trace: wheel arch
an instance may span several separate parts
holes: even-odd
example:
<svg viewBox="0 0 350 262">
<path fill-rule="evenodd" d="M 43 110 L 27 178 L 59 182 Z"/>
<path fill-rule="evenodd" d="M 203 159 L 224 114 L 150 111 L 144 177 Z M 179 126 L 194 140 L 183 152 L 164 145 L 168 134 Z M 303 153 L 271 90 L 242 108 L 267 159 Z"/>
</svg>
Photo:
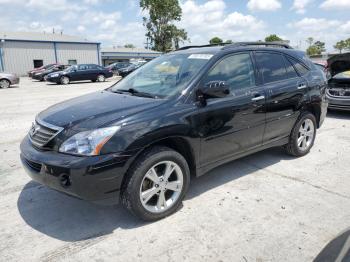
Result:
<svg viewBox="0 0 350 262">
<path fill-rule="evenodd" d="M 315 116 L 316 120 L 317 128 L 321 127 L 320 126 L 321 110 L 321 108 L 319 104 L 311 103 L 313 104 L 309 104 L 304 107 L 304 111 L 307 111 L 311 113 Z"/>
</svg>

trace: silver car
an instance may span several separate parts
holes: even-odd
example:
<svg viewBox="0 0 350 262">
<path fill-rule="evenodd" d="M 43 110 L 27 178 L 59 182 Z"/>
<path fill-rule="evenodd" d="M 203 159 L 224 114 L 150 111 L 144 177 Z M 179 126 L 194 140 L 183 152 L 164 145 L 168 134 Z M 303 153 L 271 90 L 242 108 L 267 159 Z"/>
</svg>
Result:
<svg viewBox="0 0 350 262">
<path fill-rule="evenodd" d="M 9 88 L 11 84 L 12 85 L 18 84 L 20 80 L 18 76 L 16 74 L 0 72 L 0 88 Z"/>
</svg>

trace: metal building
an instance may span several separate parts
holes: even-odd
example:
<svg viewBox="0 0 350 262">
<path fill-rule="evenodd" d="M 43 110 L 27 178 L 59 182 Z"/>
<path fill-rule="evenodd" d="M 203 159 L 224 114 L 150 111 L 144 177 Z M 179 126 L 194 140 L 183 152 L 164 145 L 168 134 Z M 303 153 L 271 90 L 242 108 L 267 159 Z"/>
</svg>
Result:
<svg viewBox="0 0 350 262">
<path fill-rule="evenodd" d="M 60 34 L 46 33 L 22 32 L 0 32 L 0 71 L 4 71 L 24 75 L 30 70 L 43 65 L 55 63 L 67 64 L 88 63 L 101 64 L 100 53 L 100 43 L 96 42 L 92 42 L 72 36 Z"/>
<path fill-rule="evenodd" d="M 140 60 L 144 60 L 148 61 L 153 59 L 163 54 L 160 52 L 155 51 L 147 49 L 137 48 L 125 48 L 113 47 L 111 48 L 102 48 L 101 50 L 102 66 L 106 66 L 115 62 L 122 62 L 129 61 L 133 59 Z"/>
</svg>

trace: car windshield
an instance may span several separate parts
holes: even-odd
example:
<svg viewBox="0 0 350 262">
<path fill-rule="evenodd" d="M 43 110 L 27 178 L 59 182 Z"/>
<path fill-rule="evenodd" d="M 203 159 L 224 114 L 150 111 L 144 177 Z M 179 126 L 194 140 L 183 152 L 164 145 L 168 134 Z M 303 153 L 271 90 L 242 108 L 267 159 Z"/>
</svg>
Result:
<svg viewBox="0 0 350 262">
<path fill-rule="evenodd" d="M 345 71 L 343 72 L 342 72 L 334 76 L 333 78 L 338 79 L 350 79 L 350 71 Z"/>
<path fill-rule="evenodd" d="M 129 90 L 133 90 L 134 93 L 137 92 L 150 94 L 154 97 L 166 98 L 179 93 L 185 89 L 191 80 L 208 61 L 213 56 L 210 54 L 168 54 L 157 58 L 148 63 L 136 70 L 124 79 L 112 86 L 110 90 L 114 92 Z"/>
</svg>

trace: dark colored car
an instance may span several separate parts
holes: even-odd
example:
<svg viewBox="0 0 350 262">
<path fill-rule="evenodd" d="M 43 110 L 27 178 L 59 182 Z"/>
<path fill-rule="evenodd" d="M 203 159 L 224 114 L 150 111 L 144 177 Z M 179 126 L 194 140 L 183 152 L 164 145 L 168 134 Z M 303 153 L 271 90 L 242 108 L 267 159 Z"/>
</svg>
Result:
<svg viewBox="0 0 350 262">
<path fill-rule="evenodd" d="M 327 60 L 329 75 L 330 73 L 330 78 L 328 81 L 327 97 L 329 101 L 329 108 L 339 110 L 350 110 L 350 53 L 343 54 L 339 54 L 334 56 Z"/>
<path fill-rule="evenodd" d="M 31 77 L 36 73 L 44 71 L 49 68 L 55 65 L 58 65 L 54 63 L 52 64 L 48 64 L 44 66 L 38 67 L 40 68 L 36 68 L 28 72 L 28 76 Z"/>
<path fill-rule="evenodd" d="M 138 68 L 142 66 L 141 65 L 135 64 L 130 64 L 130 65 L 124 68 L 120 68 L 118 71 L 120 76 L 123 77 L 127 76 L 128 75 L 134 71 Z"/>
<path fill-rule="evenodd" d="M 117 62 L 115 63 L 114 63 L 106 67 L 108 70 L 112 70 L 115 75 L 119 75 L 119 70 L 123 68 L 125 68 L 131 65 L 131 63 L 129 62 Z"/>
<path fill-rule="evenodd" d="M 65 70 L 48 74 L 45 81 L 66 85 L 72 82 L 77 81 L 90 80 L 94 82 L 98 81 L 99 82 L 104 82 L 104 80 L 113 76 L 113 72 L 101 66 L 94 64 L 80 64 L 71 66 Z"/>
<path fill-rule="evenodd" d="M 49 68 L 43 71 L 38 72 L 33 74 L 32 78 L 37 80 L 42 81 L 46 80 L 47 75 L 48 75 L 52 73 L 62 71 L 68 68 L 70 66 L 56 64 Z"/>
<path fill-rule="evenodd" d="M 0 88 L 4 89 L 8 88 L 12 85 L 14 85 L 19 84 L 20 80 L 20 78 L 15 74 L 3 72 L 0 72 Z"/>
<path fill-rule="evenodd" d="M 156 220 L 169 215 L 178 209 L 188 189 L 191 175 L 200 176 L 222 164 L 270 147 L 284 146 L 289 154 L 299 157 L 308 154 L 314 143 L 317 129 L 322 125 L 327 111 L 327 103 L 325 91 L 327 84 L 325 77 L 302 52 L 292 49 L 287 45 L 278 46 L 265 43 L 238 43 L 226 46 L 188 47 L 163 55 L 148 63 L 108 89 L 73 99 L 53 106 L 38 114 L 29 133 L 21 143 L 21 158 L 24 166 L 31 178 L 54 189 L 85 200 L 100 202 L 117 202 L 121 199 L 122 204 L 134 214 L 145 220 Z"/>
</svg>

